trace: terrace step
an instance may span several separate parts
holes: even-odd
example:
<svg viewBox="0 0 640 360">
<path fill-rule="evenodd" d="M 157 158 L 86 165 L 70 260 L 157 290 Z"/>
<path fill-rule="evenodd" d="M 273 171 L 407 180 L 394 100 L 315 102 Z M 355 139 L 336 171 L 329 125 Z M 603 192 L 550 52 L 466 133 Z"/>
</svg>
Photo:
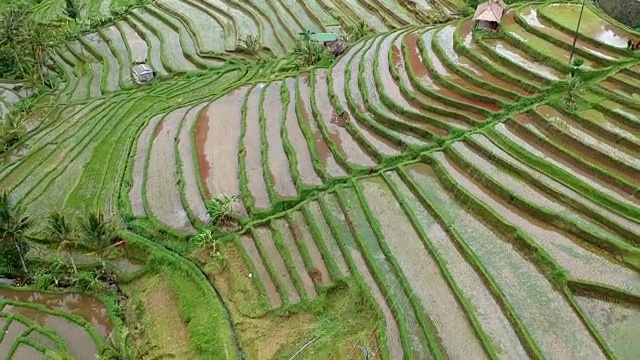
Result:
<svg viewBox="0 0 640 360">
<path fill-rule="evenodd" d="M 342 210 L 337 197 L 333 193 L 319 199 L 319 203 L 326 220 L 327 224 L 330 224 L 330 228 L 343 252 L 345 260 L 348 264 L 357 281 L 367 287 L 371 294 L 371 299 L 377 304 L 383 317 L 385 325 L 385 338 L 380 340 L 386 343 L 390 358 L 399 359 L 404 358 L 405 352 L 412 353 L 411 349 L 404 349 L 400 328 L 407 326 L 402 323 L 398 323 L 399 318 L 396 312 L 391 308 L 388 295 L 384 294 L 374 274 L 367 264 L 362 254 L 358 249 L 358 245 L 353 234 L 347 218 Z M 426 352 L 421 355 L 426 358 L 430 357 Z"/>
<path fill-rule="evenodd" d="M 587 244 L 582 238 L 595 237 L 614 242 L 629 247 L 624 240 L 603 228 L 594 224 L 592 219 L 573 214 L 558 200 L 550 199 L 527 184 L 498 171 L 498 167 L 474 153 L 472 149 L 465 147 L 463 143 L 456 143 L 448 155 L 437 153 L 435 159 L 452 180 L 477 200 L 494 210 L 516 227 L 529 236 L 563 268 L 567 270 L 571 277 L 621 288 L 632 293 L 640 294 L 640 281 L 634 271 L 609 260 L 603 255 L 601 250 Z M 534 208 L 552 212 L 563 219 L 561 228 L 553 224 L 548 224 L 545 218 L 538 218 L 539 214 L 534 212 Z M 569 230 L 573 224 L 585 230 L 581 233 Z M 516 202 L 515 198 L 529 206 L 511 205 Z M 498 191 L 495 187 L 503 188 Z M 510 193 L 512 197 L 505 197 Z M 589 232 L 598 235 L 589 235 Z"/>
<path fill-rule="evenodd" d="M 423 164 L 416 164 L 404 170 L 406 179 L 433 210 L 441 222 L 445 224 L 461 247 L 465 250 L 468 259 L 472 260 L 495 289 L 496 295 L 508 309 L 511 317 L 521 329 L 527 332 L 529 341 L 526 345 L 534 352 L 549 357 L 554 357 L 560 354 L 571 354 L 578 357 L 587 356 L 591 358 L 606 358 L 604 354 L 580 318 L 565 299 L 562 293 L 557 291 L 549 280 L 543 276 L 535 265 L 529 261 L 525 254 L 520 253 L 506 237 L 491 230 L 498 219 L 490 213 L 485 212 L 482 221 L 477 218 L 480 214 L 473 210 L 468 202 L 462 203 L 461 193 L 445 188 L 441 171 Z M 560 319 L 564 325 L 562 332 L 554 326 Z"/>
</svg>

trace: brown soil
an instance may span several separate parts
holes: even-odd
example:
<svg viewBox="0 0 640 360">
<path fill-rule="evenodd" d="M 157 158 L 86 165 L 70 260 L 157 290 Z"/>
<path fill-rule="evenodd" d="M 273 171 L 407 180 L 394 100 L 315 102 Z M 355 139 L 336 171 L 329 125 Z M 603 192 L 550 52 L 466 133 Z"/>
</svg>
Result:
<svg viewBox="0 0 640 360">
<path fill-rule="evenodd" d="M 210 174 L 211 167 L 206 158 L 205 149 L 207 137 L 209 130 L 209 126 L 208 107 L 201 111 L 195 126 L 195 142 L 199 173 L 202 178 L 204 183 L 207 185 Z M 210 190 L 208 186 L 204 186 L 207 198 L 211 198 Z"/>
<path fill-rule="evenodd" d="M 429 72 L 423 62 L 423 60 L 420 54 L 420 50 L 418 46 L 418 39 L 415 33 L 409 33 L 405 38 L 405 43 L 407 44 L 408 50 L 409 55 L 410 65 L 413 70 L 416 77 L 421 78 L 429 76 Z"/>
<path fill-rule="evenodd" d="M 348 116 L 344 113 L 339 114 L 334 111 L 332 116 L 330 120 L 330 122 L 339 126 L 343 128 L 345 127 L 348 120 L 349 120 Z M 366 109 L 365 111 L 363 107 L 360 111 L 362 112 L 366 112 Z"/>
<path fill-rule="evenodd" d="M 186 324 L 182 318 L 179 301 L 169 286 L 167 276 L 164 272 L 156 276 L 142 279 L 131 284 L 131 288 L 135 288 L 136 294 L 132 294 L 132 299 L 137 299 L 144 310 L 140 319 L 134 319 L 136 326 L 141 326 L 145 336 L 154 348 L 151 354 L 171 354 L 177 359 L 193 359 L 197 358 L 191 346 L 189 331 Z M 135 306 L 137 301 L 131 301 L 131 305 Z"/>
<path fill-rule="evenodd" d="M 323 281 L 322 273 L 321 273 L 319 269 L 315 268 L 309 273 L 309 274 L 311 278 L 314 283 L 322 283 Z"/>
<path fill-rule="evenodd" d="M 201 114 L 208 104 L 203 103 L 192 108 L 185 116 L 184 122 L 179 132 L 176 144 L 182 172 L 183 183 L 183 194 L 188 206 L 197 218 L 203 221 L 208 221 L 207 210 L 198 183 L 198 179 L 200 175 L 199 169 L 196 168 L 193 157 L 195 144 L 192 141 L 192 133 L 194 126 Z M 206 198 L 210 198 L 209 193 Z"/>
</svg>

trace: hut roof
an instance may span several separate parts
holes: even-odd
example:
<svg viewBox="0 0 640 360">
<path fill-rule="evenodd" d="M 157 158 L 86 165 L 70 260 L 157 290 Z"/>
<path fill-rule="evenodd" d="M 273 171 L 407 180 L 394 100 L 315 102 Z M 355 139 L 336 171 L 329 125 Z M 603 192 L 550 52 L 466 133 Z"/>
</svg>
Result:
<svg viewBox="0 0 640 360">
<path fill-rule="evenodd" d="M 502 0 L 489 0 L 489 1 L 479 4 L 473 17 L 473 20 L 477 20 L 490 21 L 500 22 L 506 5 Z"/>
<path fill-rule="evenodd" d="M 151 72 L 153 71 L 148 64 L 137 64 L 133 66 L 133 72 L 139 75 L 140 74 L 147 72 Z"/>
<path fill-rule="evenodd" d="M 334 33 L 312 33 L 310 37 L 312 41 L 322 42 L 326 42 L 335 41 L 338 39 L 338 35 Z"/>
</svg>

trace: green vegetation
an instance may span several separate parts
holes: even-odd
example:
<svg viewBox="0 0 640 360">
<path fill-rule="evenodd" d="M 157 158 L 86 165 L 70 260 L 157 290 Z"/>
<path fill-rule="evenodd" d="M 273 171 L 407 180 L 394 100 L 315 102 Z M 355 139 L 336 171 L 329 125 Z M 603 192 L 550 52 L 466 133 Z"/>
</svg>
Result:
<svg viewBox="0 0 640 360">
<path fill-rule="evenodd" d="M 640 60 L 625 48 L 630 31 L 604 17 L 596 7 L 586 6 L 577 49 L 572 47 L 577 4 L 509 1 L 499 31 L 476 30 L 470 15 L 477 1 L 408 2 L 399 0 L 302 2 L 248 0 L 231 4 L 216 1 L 18 0 L 1 5 L 3 48 L 25 44 L 0 58 L 0 142 L 0 270 L 15 286 L 0 286 L 0 321 L 11 360 L 35 353 L 55 359 L 78 358 L 82 343 L 88 355 L 106 359 L 346 359 L 361 358 L 363 347 L 381 359 L 468 358 L 470 354 L 492 358 L 638 358 L 633 339 L 640 317 L 640 250 L 639 118 Z M 132 82 L 132 66 L 141 62 L 151 66 L 155 79 L 143 85 Z M 314 41 L 313 33 L 335 32 L 340 41 L 325 44 Z M 63 317 L 70 329 L 51 328 L 47 316 Z M 83 339 L 69 343 L 64 336 L 79 325 Z M 35 292 L 39 300 L 32 304 L 24 299 Z"/>
</svg>

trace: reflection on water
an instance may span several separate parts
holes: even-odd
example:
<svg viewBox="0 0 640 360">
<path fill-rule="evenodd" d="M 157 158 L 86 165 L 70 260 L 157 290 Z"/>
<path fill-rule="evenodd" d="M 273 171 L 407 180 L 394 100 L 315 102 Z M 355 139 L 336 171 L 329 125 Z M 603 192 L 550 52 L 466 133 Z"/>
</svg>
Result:
<svg viewBox="0 0 640 360">
<path fill-rule="evenodd" d="M 617 34 L 613 31 L 606 27 L 604 24 L 595 36 L 597 40 L 610 46 L 621 48 L 626 48 L 628 39 L 626 39 Z"/>
<path fill-rule="evenodd" d="M 48 294 L 30 291 L 26 291 L 4 288 L 0 288 L 0 299 L 40 304 L 50 308 L 74 314 L 80 316 L 92 324 L 101 336 L 107 337 L 113 328 L 107 314 L 106 310 L 100 301 L 93 297 L 79 294 Z M 24 316 L 29 316 L 34 315 L 34 319 L 40 316 L 48 315 L 38 311 L 26 309 L 34 313 Z M 8 306 L 3 310 L 6 314 Z"/>
<path fill-rule="evenodd" d="M 100 301 L 93 297 L 79 294 L 47 294 L 0 287 L 0 299 L 20 302 L 30 304 L 36 304 L 82 317 L 92 325 L 99 335 L 106 339 L 114 329 L 107 315 L 106 310 Z M 20 314 L 36 324 L 52 330 L 62 338 L 73 357 L 79 359 L 93 359 L 99 350 L 92 336 L 82 326 L 63 317 L 51 314 L 24 306 L 7 304 L 2 309 L 3 314 Z M 5 340 L 11 339 L 14 334 L 16 339 L 22 332 L 23 324 L 13 320 L 7 334 L 12 336 L 5 337 Z M 0 345 L 0 354 L 3 346 L 11 346 L 14 341 L 3 341 Z M 29 349 L 25 347 L 20 354 L 28 354 Z M 1 279 L 2 283 L 10 283 L 9 279 Z M 43 342 L 37 341 L 48 347 L 49 341 Z M 35 333 L 33 340 L 38 340 Z"/>
</svg>

